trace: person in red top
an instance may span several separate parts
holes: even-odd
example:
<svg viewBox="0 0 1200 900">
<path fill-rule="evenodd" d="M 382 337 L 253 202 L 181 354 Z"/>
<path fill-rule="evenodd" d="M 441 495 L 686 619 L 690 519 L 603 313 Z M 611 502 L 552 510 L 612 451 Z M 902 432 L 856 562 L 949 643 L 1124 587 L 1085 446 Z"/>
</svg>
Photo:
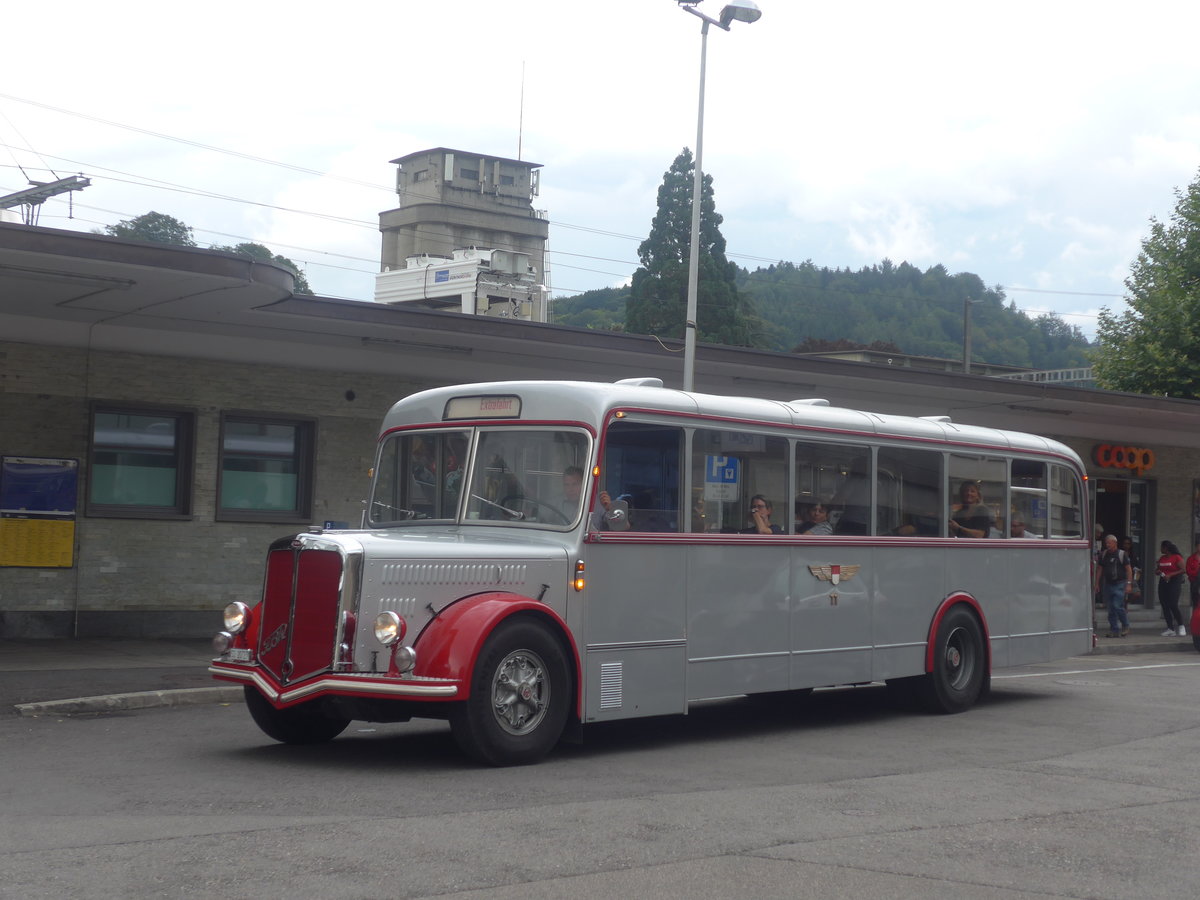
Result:
<svg viewBox="0 0 1200 900">
<path fill-rule="evenodd" d="M 1189 600 L 1193 613 L 1196 609 L 1198 598 L 1200 594 L 1200 539 L 1195 543 L 1194 552 L 1186 559 L 1186 572 L 1190 585 Z"/>
<path fill-rule="evenodd" d="M 1169 541 L 1163 541 L 1160 548 L 1162 554 L 1157 562 L 1156 571 L 1159 577 L 1158 597 L 1167 627 L 1161 636 L 1183 636 L 1187 634 L 1179 607 L 1179 600 L 1185 569 L 1185 563 L 1176 545 Z"/>
</svg>

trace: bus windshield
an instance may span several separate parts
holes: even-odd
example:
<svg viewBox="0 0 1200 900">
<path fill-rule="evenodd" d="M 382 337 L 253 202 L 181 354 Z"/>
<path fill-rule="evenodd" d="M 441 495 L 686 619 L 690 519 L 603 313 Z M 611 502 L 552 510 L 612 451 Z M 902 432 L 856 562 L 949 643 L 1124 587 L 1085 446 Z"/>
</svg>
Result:
<svg viewBox="0 0 1200 900">
<path fill-rule="evenodd" d="M 584 469 L 587 463 L 588 439 L 584 432 L 550 429 L 497 428 L 479 430 L 464 518 L 471 521 L 482 520 L 519 524 L 532 524 L 563 528 L 575 525 L 581 512 Z"/>
<path fill-rule="evenodd" d="M 583 431 L 548 428 L 493 428 L 407 432 L 387 436 L 379 451 L 368 520 L 375 526 L 391 526 L 414 521 L 452 523 L 465 519 L 474 522 L 564 528 L 576 525 L 581 512 L 589 439 Z M 472 439 L 475 443 L 473 469 L 466 472 Z"/>
</svg>

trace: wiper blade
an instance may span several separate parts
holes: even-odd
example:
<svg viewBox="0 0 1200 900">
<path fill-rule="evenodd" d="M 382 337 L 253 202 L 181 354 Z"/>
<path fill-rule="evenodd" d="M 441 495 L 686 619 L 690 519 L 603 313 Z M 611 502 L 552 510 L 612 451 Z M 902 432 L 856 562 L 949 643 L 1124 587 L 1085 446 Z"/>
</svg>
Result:
<svg viewBox="0 0 1200 900">
<path fill-rule="evenodd" d="M 471 497 L 498 509 L 504 512 L 515 520 L 524 520 L 525 514 L 518 510 L 511 509 L 472 492 Z"/>
</svg>

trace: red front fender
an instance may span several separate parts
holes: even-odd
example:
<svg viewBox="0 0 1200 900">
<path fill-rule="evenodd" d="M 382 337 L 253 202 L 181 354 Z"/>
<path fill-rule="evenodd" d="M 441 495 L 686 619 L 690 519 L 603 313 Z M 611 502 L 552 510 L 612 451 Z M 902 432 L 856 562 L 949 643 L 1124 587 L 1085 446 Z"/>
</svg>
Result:
<svg viewBox="0 0 1200 900">
<path fill-rule="evenodd" d="M 457 680 L 463 687 L 458 700 L 467 696 L 474 667 L 485 641 L 499 623 L 512 615 L 527 613 L 542 619 L 562 637 L 569 650 L 575 670 L 577 702 L 580 694 L 581 676 L 579 653 L 569 630 L 562 618 L 543 603 L 524 596 L 502 592 L 489 592 L 465 598 L 442 610 L 423 631 L 413 646 L 417 650 L 418 664 L 414 674 L 432 678 Z"/>
</svg>

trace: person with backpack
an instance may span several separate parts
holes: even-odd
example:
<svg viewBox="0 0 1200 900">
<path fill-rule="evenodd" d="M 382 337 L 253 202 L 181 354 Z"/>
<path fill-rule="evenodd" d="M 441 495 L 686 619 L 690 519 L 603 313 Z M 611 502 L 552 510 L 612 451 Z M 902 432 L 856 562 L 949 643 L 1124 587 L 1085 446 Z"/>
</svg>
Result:
<svg viewBox="0 0 1200 900">
<path fill-rule="evenodd" d="M 1125 606 L 1125 598 L 1131 589 L 1132 577 L 1131 563 L 1127 554 L 1118 548 L 1117 536 L 1110 534 L 1105 536 L 1102 550 L 1099 556 L 1096 568 L 1095 591 L 1103 596 L 1107 607 L 1110 629 L 1106 636 L 1110 638 L 1125 637 L 1129 632 L 1129 622 Z"/>
<path fill-rule="evenodd" d="M 1167 627 L 1161 636 L 1186 636 L 1186 630 L 1179 606 L 1179 602 L 1185 569 L 1185 562 L 1176 545 L 1165 539 L 1160 545 L 1161 555 L 1156 566 L 1156 571 L 1159 577 L 1158 598 Z"/>
</svg>

